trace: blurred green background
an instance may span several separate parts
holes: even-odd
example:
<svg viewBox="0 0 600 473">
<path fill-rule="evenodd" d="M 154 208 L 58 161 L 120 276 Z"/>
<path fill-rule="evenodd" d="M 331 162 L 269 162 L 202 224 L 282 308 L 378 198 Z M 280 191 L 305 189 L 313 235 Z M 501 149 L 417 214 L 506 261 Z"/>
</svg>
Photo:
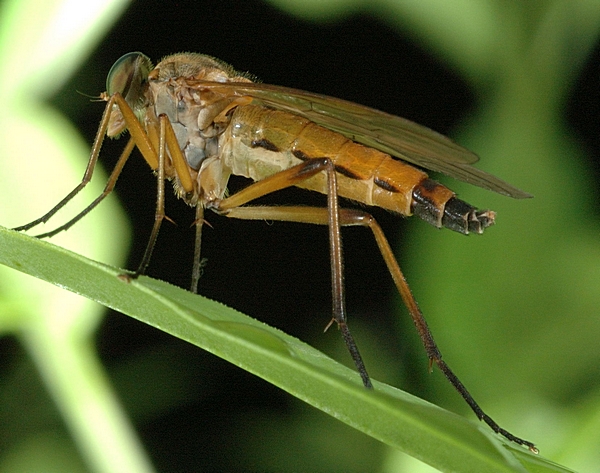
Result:
<svg viewBox="0 0 600 473">
<path fill-rule="evenodd" d="M 536 443 L 545 457 L 582 472 L 596 471 L 600 463 L 600 343 L 600 265 L 598 177 L 600 98 L 599 1 L 322 1 L 238 2 L 231 0 L 132 2 L 119 18 L 119 7 L 102 17 L 75 17 L 74 5 L 64 2 L 64 23 L 35 46 L 77 28 L 82 34 L 69 52 L 35 54 L 25 46 L 53 17 L 41 7 L 47 2 L 21 2 L 23 16 L 9 15 L 12 2 L 2 1 L 2 21 L 13 25 L 1 29 L 4 61 L 2 99 L 15 114 L 3 113 L 0 167 L 0 225 L 15 226 L 39 216 L 79 181 L 103 107 L 81 94 L 98 95 L 112 63 L 126 52 L 140 50 L 155 60 L 179 50 L 212 54 L 269 82 L 341 97 L 411 119 L 452 137 L 482 156 L 478 166 L 535 195 L 533 200 L 516 201 L 438 176 L 466 201 L 498 212 L 497 225 L 481 236 L 463 236 L 373 210 L 390 239 L 445 358 L 486 411 L 505 428 Z M 128 471 L 339 471 L 423 472 L 432 470 L 315 410 L 249 374 L 187 344 L 116 313 L 105 313 L 54 291 L 49 304 L 41 295 L 50 289 L 25 280 L 14 284 L 7 270 L 0 273 L 0 324 L 0 471 L 116 471 L 89 448 L 97 425 L 82 433 L 66 413 L 72 403 L 54 382 L 53 364 L 69 361 L 48 355 L 64 336 L 88 356 L 72 369 L 97 373 L 91 393 L 106 392 L 97 405 L 114 404 L 114 424 L 129 432 L 121 444 L 137 452 Z M 336 331 L 322 333 L 331 311 L 326 229 L 295 225 L 236 222 L 210 215 L 202 250 L 208 261 L 199 292 L 296 336 L 345 363 L 352 364 Z M 372 376 L 468 417 L 475 418 L 439 372 L 427 374 L 427 360 L 368 232 L 351 228 L 344 233 L 350 323 Z M 140 259 L 153 221 L 155 180 L 141 159 L 129 162 L 116 189 L 132 225 L 132 246 L 127 263 L 121 260 L 127 238 L 119 211 L 103 205 L 89 230 L 74 228 L 59 243 L 102 261 L 135 268 Z M 170 198 L 166 212 L 179 226 L 165 225 L 148 274 L 187 288 L 193 249 L 192 210 Z M 22 116 L 69 129 L 66 116 L 84 137 L 75 138 L 80 160 L 71 171 L 57 169 L 47 149 L 29 132 L 22 138 L 10 129 Z M 321 205 L 322 197 L 292 190 L 265 201 Z M 110 169 L 125 142 L 110 142 L 101 161 Z M 247 183 L 234 179 L 233 190 Z"/>
</svg>

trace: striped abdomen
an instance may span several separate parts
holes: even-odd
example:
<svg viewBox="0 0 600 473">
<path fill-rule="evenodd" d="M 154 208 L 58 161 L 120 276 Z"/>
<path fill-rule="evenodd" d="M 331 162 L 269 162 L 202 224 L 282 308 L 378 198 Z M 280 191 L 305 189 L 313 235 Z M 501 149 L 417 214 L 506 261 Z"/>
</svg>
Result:
<svg viewBox="0 0 600 473">
<path fill-rule="evenodd" d="M 221 157 L 234 174 L 259 180 L 309 159 L 327 157 L 333 160 L 338 176 L 338 192 L 340 196 L 370 205 L 377 206 L 408 216 L 414 214 L 437 227 L 445 227 L 464 234 L 471 232 L 479 233 L 494 222 L 494 213 L 490 211 L 480 211 L 455 197 L 454 193 L 444 186 L 428 178 L 426 173 L 406 163 L 370 147 L 363 146 L 339 134 L 297 115 L 264 107 L 250 105 L 237 108 L 234 112 L 227 130 L 221 138 Z M 326 176 L 322 173 L 298 185 L 300 187 L 326 193 Z"/>
</svg>

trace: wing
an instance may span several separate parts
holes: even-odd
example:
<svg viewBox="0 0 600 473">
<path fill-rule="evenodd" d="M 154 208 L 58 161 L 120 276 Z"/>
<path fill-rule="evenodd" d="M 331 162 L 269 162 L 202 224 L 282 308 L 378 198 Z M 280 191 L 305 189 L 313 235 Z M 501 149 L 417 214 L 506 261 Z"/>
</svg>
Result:
<svg viewBox="0 0 600 473">
<path fill-rule="evenodd" d="M 478 156 L 445 136 L 409 120 L 351 102 L 327 96 L 279 86 L 248 82 L 222 83 L 188 80 L 190 88 L 209 89 L 214 93 L 226 96 L 252 96 L 258 103 L 299 115 L 364 145 L 377 149 L 400 159 L 433 171 L 441 172 L 459 180 L 514 198 L 528 198 L 533 196 L 518 189 L 496 177 L 470 165 L 478 160 Z"/>
</svg>

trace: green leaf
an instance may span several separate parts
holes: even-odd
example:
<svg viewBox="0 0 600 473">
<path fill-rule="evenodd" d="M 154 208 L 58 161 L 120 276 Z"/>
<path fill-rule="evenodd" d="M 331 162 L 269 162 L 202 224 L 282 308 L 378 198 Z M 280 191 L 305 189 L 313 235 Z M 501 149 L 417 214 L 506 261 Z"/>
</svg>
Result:
<svg viewBox="0 0 600 473">
<path fill-rule="evenodd" d="M 357 373 L 343 366 L 295 338 L 220 304 L 163 282 L 144 277 L 128 282 L 118 277 L 123 271 L 88 259 L 46 242 L 12 231 L 0 228 L 0 263 L 56 285 L 112 308 L 200 347 L 268 381 L 336 418 L 375 438 L 443 471 L 480 472 L 568 471 L 515 446 L 507 445 L 483 425 L 474 423 L 390 386 L 374 382 L 375 390 L 364 389 Z"/>
</svg>

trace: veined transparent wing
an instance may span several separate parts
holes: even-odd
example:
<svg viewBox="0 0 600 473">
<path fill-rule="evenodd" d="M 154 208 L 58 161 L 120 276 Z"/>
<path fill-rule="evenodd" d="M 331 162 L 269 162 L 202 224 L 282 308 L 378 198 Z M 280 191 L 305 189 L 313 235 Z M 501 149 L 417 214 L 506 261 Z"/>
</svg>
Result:
<svg viewBox="0 0 600 473">
<path fill-rule="evenodd" d="M 532 196 L 496 177 L 472 166 L 479 159 L 476 154 L 459 145 L 447 137 L 428 128 L 406 119 L 355 103 L 336 98 L 295 89 L 268 84 L 239 82 L 223 83 L 189 80 L 188 86 L 201 89 L 209 89 L 214 93 L 226 96 L 250 96 L 262 104 L 302 116 L 320 125 L 342 134 L 347 137 L 366 146 L 372 147 L 405 161 L 430 170 L 443 173 L 460 180 L 514 198 L 528 198 Z"/>
</svg>

